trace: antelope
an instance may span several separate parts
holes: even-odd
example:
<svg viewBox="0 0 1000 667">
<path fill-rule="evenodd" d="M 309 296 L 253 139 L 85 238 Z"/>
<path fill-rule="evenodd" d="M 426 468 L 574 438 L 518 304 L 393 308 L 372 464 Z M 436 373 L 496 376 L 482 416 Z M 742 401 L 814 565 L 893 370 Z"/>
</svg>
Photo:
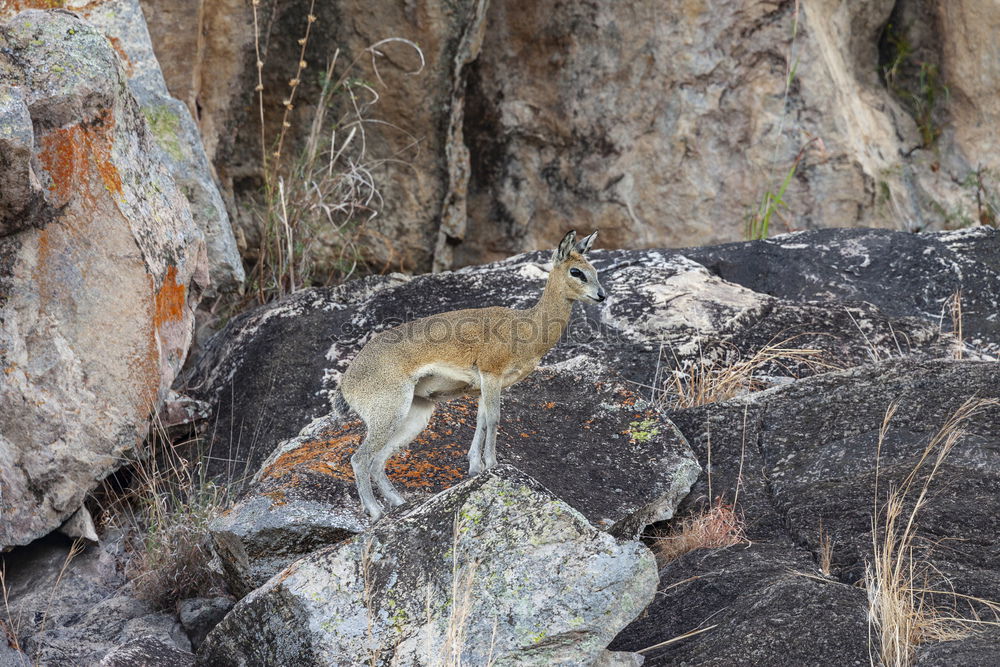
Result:
<svg viewBox="0 0 1000 667">
<path fill-rule="evenodd" d="M 596 240 L 597 232 L 588 235 L 577 246 L 575 230 L 566 234 L 553 254 L 553 265 L 542 294 L 534 306 L 524 309 L 493 307 L 457 310 L 421 318 L 375 335 L 356 356 L 343 375 L 340 386 L 341 397 L 362 419 L 366 428 L 366 437 L 350 459 L 364 510 L 375 522 L 384 512 L 373 493 L 372 478 L 386 501 L 394 508 L 406 502 L 385 474 L 386 461 L 395 453 L 412 442 L 429 423 L 435 404 L 465 395 L 479 395 L 475 434 L 468 454 L 470 475 L 476 475 L 497 464 L 496 441 L 502 390 L 528 376 L 560 338 L 569 321 L 574 301 L 601 303 L 607 298 L 594 268 L 584 257 Z"/>
</svg>

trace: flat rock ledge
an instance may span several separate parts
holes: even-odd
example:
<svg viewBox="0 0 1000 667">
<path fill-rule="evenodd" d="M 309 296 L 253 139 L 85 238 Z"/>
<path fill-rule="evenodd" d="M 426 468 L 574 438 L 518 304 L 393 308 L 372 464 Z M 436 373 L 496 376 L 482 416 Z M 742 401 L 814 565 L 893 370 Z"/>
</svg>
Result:
<svg viewBox="0 0 1000 667">
<path fill-rule="evenodd" d="M 639 541 L 621 541 L 593 527 L 584 516 L 511 465 L 500 465 L 437 496 L 406 514 L 386 517 L 365 534 L 297 561 L 239 602 L 207 638 L 197 657 L 201 665 L 332 665 L 336 664 L 427 665 L 449 658 L 465 664 L 526 665 L 591 664 L 603 657 L 605 648 L 618 631 L 638 615 L 652 600 L 658 582 L 653 554 Z"/>
</svg>

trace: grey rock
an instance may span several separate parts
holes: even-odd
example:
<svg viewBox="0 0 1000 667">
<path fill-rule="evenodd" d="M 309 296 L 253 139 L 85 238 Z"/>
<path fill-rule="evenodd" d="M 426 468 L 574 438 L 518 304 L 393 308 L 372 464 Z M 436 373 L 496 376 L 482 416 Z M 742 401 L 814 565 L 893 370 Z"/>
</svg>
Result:
<svg viewBox="0 0 1000 667">
<path fill-rule="evenodd" d="M 822 230 L 781 236 L 768 240 L 685 250 L 687 256 L 703 264 L 719 277 L 761 293 L 796 301 L 840 302 L 867 301 L 891 317 L 915 317 L 943 321 L 943 327 L 952 328 L 948 301 L 959 291 L 961 295 L 964 337 L 969 345 L 994 354 L 1000 349 L 1000 326 L 995 315 L 1000 307 L 1000 232 L 994 228 L 981 227 L 959 231 L 917 235 L 873 229 L 855 230 Z"/>
<path fill-rule="evenodd" d="M 88 546 L 71 558 L 69 541 L 51 536 L 4 554 L 10 618 L 19 643 L 34 664 L 59 666 L 66 665 L 95 664 L 122 644 L 145 638 L 179 651 L 190 651 L 191 645 L 176 616 L 155 610 L 148 602 L 132 596 L 122 568 L 126 556 L 121 535 L 105 535 L 100 545 Z"/>
<path fill-rule="evenodd" d="M 16 232 L 35 221 L 35 217 L 44 200 L 41 185 L 31 163 L 34 152 L 34 139 L 31 119 L 21 86 L 0 85 L 0 165 L 5 175 L 0 191 L 0 237 Z"/>
<path fill-rule="evenodd" d="M 868 653 L 865 591 L 857 585 L 872 557 L 871 517 L 874 510 L 877 441 L 889 405 L 899 405 L 887 429 L 878 466 L 880 496 L 911 474 L 925 447 L 953 412 L 969 398 L 1000 399 L 1000 378 L 992 361 L 893 359 L 845 371 L 827 373 L 731 401 L 668 413 L 704 462 L 711 447 L 711 492 L 731 502 L 737 497 L 751 545 L 689 553 L 661 569 L 661 597 L 610 646 L 615 649 L 640 650 L 698 627 L 714 612 L 720 624 L 715 629 L 648 656 L 650 664 L 812 664 L 866 662 Z M 995 568 L 1000 556 L 995 538 L 1000 510 L 1000 443 L 996 430 L 1000 408 L 993 405 L 963 425 L 964 434 L 941 465 L 929 487 L 928 501 L 916 516 L 914 541 L 917 572 L 926 563 L 935 587 L 990 600 L 1000 599 L 1000 575 Z M 702 507 L 709 494 L 707 475 L 700 478 L 677 512 L 681 517 Z M 833 543 L 830 578 L 818 575 L 820 526 Z M 964 646 L 946 644 L 926 648 L 929 664 L 944 660 L 952 648 L 961 656 Z M 950 610 L 952 602 L 946 594 L 932 601 Z M 989 613 L 961 603 L 962 613 Z M 970 642 L 968 656 L 981 650 Z"/>
<path fill-rule="evenodd" d="M 583 516 L 547 492 L 542 486 L 510 466 L 502 465 L 446 491 L 411 512 L 384 520 L 363 536 L 303 558 L 242 600 L 209 635 L 199 654 L 199 664 L 335 664 L 371 658 L 375 664 L 429 664 L 452 652 L 470 664 L 586 664 L 594 661 L 620 627 L 636 616 L 651 599 L 656 584 L 655 565 L 647 548 L 637 542 L 620 542 L 589 525 Z"/>
<path fill-rule="evenodd" d="M 235 602 L 232 598 L 222 596 L 210 598 L 192 598 L 181 601 L 178 605 L 178 615 L 180 622 L 188 636 L 193 650 L 197 649 L 209 632 L 225 615 L 233 606 Z"/>
<path fill-rule="evenodd" d="M 105 656 L 97 664 L 101 667 L 192 667 L 195 663 L 195 659 L 193 654 L 166 643 L 155 637 L 147 636 L 131 640 L 115 648 Z"/>
<path fill-rule="evenodd" d="M 29 112 L 34 135 L 31 163 L 42 186 L 45 204 L 30 225 L 0 238 L 0 487 L 0 548 L 24 544 L 56 528 L 80 507 L 84 496 L 121 463 L 147 430 L 149 414 L 169 388 L 185 359 L 192 334 L 193 313 L 206 283 L 204 241 L 184 198 L 158 154 L 113 47 L 98 30 L 66 11 L 23 11 L 0 27 L 0 85 L 18 87 Z"/>
<path fill-rule="evenodd" d="M 205 153 L 198 128 L 187 106 L 170 95 L 155 55 L 139 0 L 109 0 L 101 3 L 85 4 L 73 10 L 108 37 L 122 61 L 129 87 L 139 104 L 161 156 L 178 186 L 188 200 L 192 218 L 204 234 L 209 265 L 210 292 L 235 290 L 244 281 L 244 271 L 226 208 L 214 178 L 214 172 Z M 0 19 L 13 14 L 13 9 L 0 9 Z"/>
<path fill-rule="evenodd" d="M 638 653 L 622 651 L 610 651 L 604 650 L 591 667 L 638 667 L 644 664 L 645 660 L 644 656 Z"/>
<path fill-rule="evenodd" d="M 976 633 L 969 637 L 953 641 L 933 642 L 920 646 L 917 650 L 916 659 L 914 663 L 916 667 L 950 667 L 958 665 L 988 665 L 993 663 L 996 659 L 998 647 L 1000 647 L 1000 633 L 995 629 L 989 629 L 984 632 Z"/>
<path fill-rule="evenodd" d="M 504 392 L 504 427 L 498 442 L 499 460 L 532 472 L 532 477 L 594 525 L 620 537 L 636 538 L 646 525 L 669 518 L 701 472 L 684 439 L 656 407 L 594 361 L 579 358 L 540 370 Z M 293 561 L 325 545 L 334 544 L 371 527 L 356 492 L 349 458 L 365 433 L 357 418 L 332 416 L 316 420 L 296 438 L 282 444 L 271 454 L 234 508 L 211 523 L 213 541 L 232 590 L 241 596 L 257 587 Z M 388 460 L 388 476 L 413 505 L 467 478 L 467 453 L 475 428 L 476 400 L 469 397 L 438 406 L 429 426 L 406 451 Z"/>
<path fill-rule="evenodd" d="M 864 664 L 868 661 L 867 599 L 864 590 L 846 583 L 806 577 L 815 571 L 810 554 L 786 545 L 755 543 L 722 549 L 693 551 L 660 569 L 660 592 L 641 617 L 632 623 L 610 644 L 613 650 L 643 651 L 648 665 L 765 665 L 777 667 L 785 665 Z M 693 630 L 712 627 L 704 632 L 660 648 L 652 647 Z"/>
</svg>

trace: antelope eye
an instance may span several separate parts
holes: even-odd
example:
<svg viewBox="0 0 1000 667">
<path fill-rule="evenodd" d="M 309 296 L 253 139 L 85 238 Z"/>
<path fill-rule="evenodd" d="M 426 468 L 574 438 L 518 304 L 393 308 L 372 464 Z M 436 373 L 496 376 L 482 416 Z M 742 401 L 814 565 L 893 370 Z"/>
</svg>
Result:
<svg viewBox="0 0 1000 667">
<path fill-rule="evenodd" d="M 571 276 L 577 278 L 583 282 L 587 282 L 587 279 L 585 275 L 580 269 L 576 268 L 571 268 L 569 272 Z"/>
</svg>

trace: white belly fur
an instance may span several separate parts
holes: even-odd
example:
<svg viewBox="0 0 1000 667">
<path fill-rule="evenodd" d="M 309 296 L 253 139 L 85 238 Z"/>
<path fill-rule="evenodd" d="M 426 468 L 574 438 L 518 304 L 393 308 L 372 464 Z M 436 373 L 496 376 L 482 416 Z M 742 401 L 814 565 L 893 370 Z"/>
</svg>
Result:
<svg viewBox="0 0 1000 667">
<path fill-rule="evenodd" d="M 416 373 L 417 381 L 415 388 L 415 395 L 425 397 L 432 397 L 440 395 L 458 395 L 470 390 L 478 392 L 480 385 L 479 371 L 474 368 L 463 368 L 437 363 L 423 367 Z"/>
</svg>

